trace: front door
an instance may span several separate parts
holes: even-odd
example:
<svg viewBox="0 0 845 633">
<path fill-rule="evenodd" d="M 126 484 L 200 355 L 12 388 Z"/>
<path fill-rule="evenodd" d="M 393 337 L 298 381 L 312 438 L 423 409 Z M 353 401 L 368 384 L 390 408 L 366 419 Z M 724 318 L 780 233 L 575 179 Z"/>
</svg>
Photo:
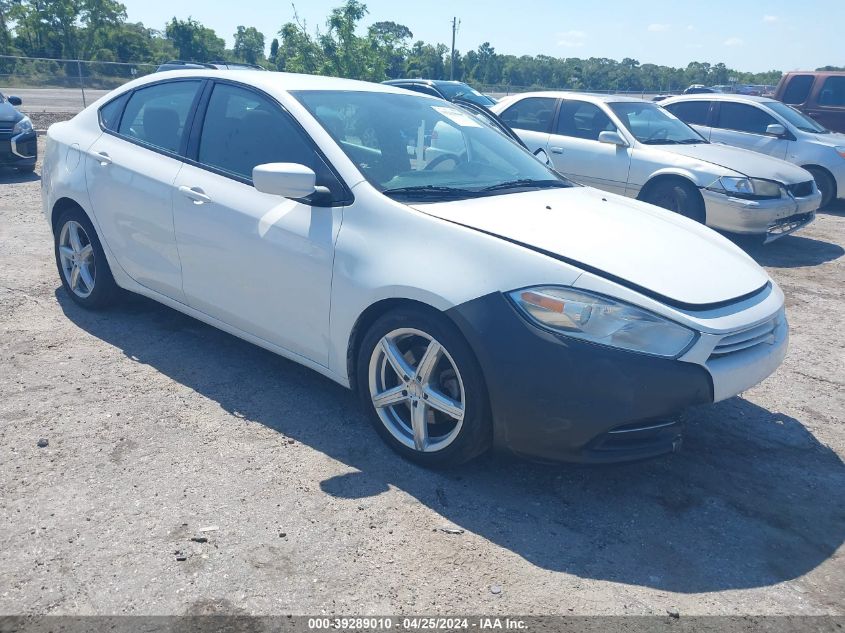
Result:
<svg viewBox="0 0 845 633">
<path fill-rule="evenodd" d="M 790 140 L 766 133 L 768 125 L 779 124 L 777 120 L 762 109 L 750 104 L 723 101 L 719 103 L 710 137 L 710 141 L 715 143 L 719 142 L 785 159 Z"/>
</svg>

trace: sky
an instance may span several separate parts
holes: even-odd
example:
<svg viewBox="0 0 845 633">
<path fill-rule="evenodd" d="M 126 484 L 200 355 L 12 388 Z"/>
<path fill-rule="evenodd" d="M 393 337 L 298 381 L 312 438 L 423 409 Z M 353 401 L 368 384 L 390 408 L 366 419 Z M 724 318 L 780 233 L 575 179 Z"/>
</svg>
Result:
<svg viewBox="0 0 845 633">
<path fill-rule="evenodd" d="M 556 57 L 605 57 L 620 60 L 628 56 L 645 63 L 684 67 L 691 61 L 718 63 L 743 71 L 812 69 L 825 65 L 845 66 L 845 0 L 714 0 L 684 1 L 648 0 L 641 2 L 611 0 L 570 2 L 563 0 L 494 0 L 486 2 L 467 0 L 364 0 L 370 14 L 362 21 L 362 32 L 372 22 L 389 20 L 406 25 L 419 40 L 450 45 L 452 16 L 461 20 L 455 48 L 463 52 L 474 49 L 487 40 L 499 53 L 521 55 L 545 54 Z M 232 36 L 238 25 L 254 26 L 266 36 L 267 46 L 283 24 L 293 19 L 293 7 L 288 1 L 250 0 L 233 5 L 227 2 L 202 0 L 124 0 L 130 21 L 140 21 L 150 28 L 162 29 L 170 17 L 193 18 L 212 28 L 232 46 Z M 310 31 L 324 27 L 326 16 L 344 0 L 299 0 L 295 5 L 301 20 L 305 20 Z"/>
</svg>

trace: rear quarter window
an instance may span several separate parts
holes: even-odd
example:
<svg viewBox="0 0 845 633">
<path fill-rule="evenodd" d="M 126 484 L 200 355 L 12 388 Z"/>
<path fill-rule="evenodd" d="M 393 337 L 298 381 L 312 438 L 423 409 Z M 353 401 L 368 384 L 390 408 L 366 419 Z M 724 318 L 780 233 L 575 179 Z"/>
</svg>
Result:
<svg viewBox="0 0 845 633">
<path fill-rule="evenodd" d="M 101 127 L 105 130 L 116 132 L 117 130 L 124 107 L 131 92 L 127 92 L 109 102 L 100 108 L 99 113 L 99 119 Z"/>
</svg>

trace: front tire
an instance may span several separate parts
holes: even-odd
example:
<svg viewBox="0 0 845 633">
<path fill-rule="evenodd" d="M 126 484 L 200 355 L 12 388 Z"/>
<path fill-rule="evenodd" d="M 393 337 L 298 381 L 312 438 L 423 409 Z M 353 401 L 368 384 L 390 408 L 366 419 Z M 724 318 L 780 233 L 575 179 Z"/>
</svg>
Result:
<svg viewBox="0 0 845 633">
<path fill-rule="evenodd" d="M 73 301 L 84 308 L 92 310 L 102 309 L 112 304 L 118 296 L 118 288 L 114 280 L 104 252 L 93 225 L 85 213 L 80 208 L 71 208 L 60 215 L 54 227 L 54 249 L 57 266 L 63 287 Z"/>
<path fill-rule="evenodd" d="M 695 186 L 690 182 L 680 179 L 659 181 L 651 187 L 642 199 L 644 201 L 677 213 L 704 225 L 706 217 L 704 205 L 700 194 Z"/>
<path fill-rule="evenodd" d="M 486 390 L 480 369 L 471 349 L 455 326 L 440 314 L 419 309 L 399 308 L 380 317 L 365 334 L 358 353 L 356 370 L 357 386 L 362 403 L 378 433 L 391 448 L 404 457 L 427 467 L 441 467 L 461 464 L 486 451 L 492 443 L 492 432 Z"/>
<path fill-rule="evenodd" d="M 807 166 L 806 170 L 810 172 L 814 179 L 818 188 L 823 196 L 819 208 L 825 208 L 832 202 L 836 193 L 836 185 L 832 176 L 827 172 L 821 169 Z"/>
</svg>

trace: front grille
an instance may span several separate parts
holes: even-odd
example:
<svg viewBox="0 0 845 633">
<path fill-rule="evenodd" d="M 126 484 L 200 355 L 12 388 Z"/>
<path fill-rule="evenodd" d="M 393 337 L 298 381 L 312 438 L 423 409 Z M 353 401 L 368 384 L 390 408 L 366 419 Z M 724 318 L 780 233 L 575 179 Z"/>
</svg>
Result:
<svg viewBox="0 0 845 633">
<path fill-rule="evenodd" d="M 811 196 L 813 192 L 813 180 L 795 184 L 787 185 L 787 189 L 792 196 L 798 198 Z"/>
<path fill-rule="evenodd" d="M 724 336 L 715 347 L 711 354 L 711 358 L 715 358 L 722 357 L 764 344 L 772 344 L 775 340 L 775 330 L 779 322 L 780 316 L 778 315 L 760 325 L 731 334 Z"/>
</svg>

